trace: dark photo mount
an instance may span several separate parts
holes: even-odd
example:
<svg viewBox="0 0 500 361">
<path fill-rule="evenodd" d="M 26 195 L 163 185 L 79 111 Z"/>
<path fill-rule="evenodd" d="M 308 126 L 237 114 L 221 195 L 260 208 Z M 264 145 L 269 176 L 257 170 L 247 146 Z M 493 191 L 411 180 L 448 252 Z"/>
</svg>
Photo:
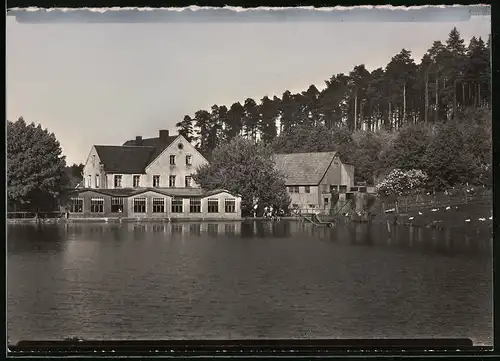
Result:
<svg viewBox="0 0 500 361">
<path fill-rule="evenodd" d="M 485 355 L 492 356 L 498 353 L 497 347 L 477 346 L 466 336 L 455 338 L 406 339 L 357 339 L 341 340 L 311 339 L 233 340 L 175 340 L 123 341 L 118 340 L 96 341 L 77 338 L 55 341 L 31 340 L 20 341 L 7 345 L 8 356 L 29 356 L 96 355 L 96 351 L 103 355 L 124 356 L 138 356 L 159 355 L 184 357 L 208 357 L 222 355 L 226 357 L 256 356 L 263 357 L 269 356 L 296 357 L 361 356 L 373 355 L 398 356 L 408 355 L 415 356 L 443 356 L 450 357 L 467 355 L 472 357 Z M 127 5 L 102 2 L 98 4 L 80 2 L 40 3 L 36 2 L 24 3 L 9 0 L 7 8 L 28 6 L 51 7 L 72 7 L 149 6 L 153 7 L 166 5 L 149 3 L 143 5 L 136 2 Z M 496 45 L 497 35 L 494 19 L 498 17 L 499 6 L 493 2 L 491 6 L 492 25 L 493 59 L 496 59 L 494 54 L 500 47 Z M 498 85 L 496 62 L 493 60 L 492 83 L 493 92 L 491 99 L 495 97 Z M 199 3 L 176 3 L 168 6 L 186 6 L 195 4 L 199 6 L 218 6 L 210 2 Z M 493 159 L 497 156 L 498 142 L 493 141 Z M 390 2 L 394 5 L 412 5 L 405 2 Z M 493 340 L 496 345 L 498 332 L 495 327 Z M 496 213 L 496 204 L 500 204 L 500 202 L 493 201 L 493 213 Z M 499 246 L 493 243 L 494 254 Z M 316 4 L 316 6 L 334 6 L 329 4 Z M 493 220 L 493 228 L 496 229 L 497 220 Z M 493 122 L 493 130 L 498 126 L 497 122 Z M 493 162 L 493 170 L 497 167 L 497 162 Z M 498 260 L 494 256 L 494 269 Z M 235 4 L 235 6 L 251 6 L 243 4 Z M 358 4 L 338 4 L 344 6 Z M 495 319 L 498 312 L 493 312 Z M 425 3 L 416 3 L 415 5 L 422 5 Z M 493 116 L 497 110 L 493 109 Z M 180 144 L 177 149 L 182 150 Z M 442 1 L 436 4 L 443 5 Z"/>
</svg>

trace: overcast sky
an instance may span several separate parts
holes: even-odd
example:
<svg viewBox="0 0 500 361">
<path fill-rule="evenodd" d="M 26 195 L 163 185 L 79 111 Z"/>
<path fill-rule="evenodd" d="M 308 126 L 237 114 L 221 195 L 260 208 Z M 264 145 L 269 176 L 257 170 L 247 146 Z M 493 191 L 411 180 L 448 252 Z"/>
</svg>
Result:
<svg viewBox="0 0 500 361">
<path fill-rule="evenodd" d="M 491 28 L 490 16 L 477 16 L 468 21 L 415 22 L 307 22 L 288 20 L 260 23 L 209 22 L 157 24 L 123 23 L 104 24 L 99 23 L 31 24 L 18 23 L 14 17 L 8 16 L 7 24 L 7 118 L 13 121 L 22 116 L 29 122 L 41 123 L 58 137 L 69 164 L 84 162 L 93 144 L 119 144 L 138 135 L 149 137 L 157 136 L 158 128 L 175 131 L 175 124 L 186 114 L 192 115 L 199 109 L 208 109 L 214 104 L 230 106 L 235 101 L 244 101 L 248 96 L 258 100 L 265 96 L 281 95 L 287 89 L 293 92 L 305 90 L 312 84 L 323 88 L 324 81 L 337 73 L 351 71 L 354 65 L 365 64 L 369 70 L 386 65 L 402 48 L 411 50 L 417 63 L 435 39 L 445 41 L 450 31 L 455 25 L 467 43 L 472 36 L 487 38 Z"/>
</svg>

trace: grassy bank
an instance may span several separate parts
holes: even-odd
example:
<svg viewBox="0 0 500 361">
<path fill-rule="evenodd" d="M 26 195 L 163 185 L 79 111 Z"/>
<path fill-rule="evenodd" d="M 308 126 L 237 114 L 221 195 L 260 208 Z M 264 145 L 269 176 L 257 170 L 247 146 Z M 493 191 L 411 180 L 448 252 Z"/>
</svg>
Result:
<svg viewBox="0 0 500 361">
<path fill-rule="evenodd" d="M 491 205 L 479 204 L 462 204 L 460 205 L 435 207 L 422 209 L 413 209 L 399 214 L 391 213 L 380 214 L 374 217 L 374 221 L 379 222 L 390 222 L 418 227 L 460 230 L 466 233 L 471 234 L 487 232 L 492 232 L 493 222 Z"/>
</svg>

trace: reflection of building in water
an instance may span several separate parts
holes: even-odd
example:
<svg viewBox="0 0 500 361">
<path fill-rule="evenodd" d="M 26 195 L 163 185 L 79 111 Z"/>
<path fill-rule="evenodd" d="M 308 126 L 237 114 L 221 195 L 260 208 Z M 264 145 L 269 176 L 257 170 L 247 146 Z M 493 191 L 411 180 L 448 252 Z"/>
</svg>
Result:
<svg viewBox="0 0 500 361">
<path fill-rule="evenodd" d="M 193 235 L 200 236 L 201 234 L 201 224 L 199 223 L 192 223 L 194 224 L 189 224 L 189 235 Z"/>
<path fill-rule="evenodd" d="M 128 224 L 128 228 L 136 234 L 151 232 L 162 232 L 168 235 L 176 236 L 180 235 L 187 236 L 201 236 L 205 234 L 213 236 L 222 235 L 236 235 L 241 233 L 241 226 L 242 222 L 201 222 L 197 223 L 185 222 L 161 223 L 140 223 Z"/>
<path fill-rule="evenodd" d="M 213 224 L 209 223 L 207 226 L 207 233 L 210 235 L 214 236 L 218 235 L 219 228 L 219 224 Z"/>
</svg>

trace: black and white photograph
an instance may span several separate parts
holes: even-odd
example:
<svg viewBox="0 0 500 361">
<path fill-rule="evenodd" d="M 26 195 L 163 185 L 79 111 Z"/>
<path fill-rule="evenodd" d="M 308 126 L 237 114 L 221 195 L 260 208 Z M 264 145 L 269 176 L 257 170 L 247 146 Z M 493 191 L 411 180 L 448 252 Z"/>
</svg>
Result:
<svg viewBox="0 0 500 361">
<path fill-rule="evenodd" d="M 6 20 L 6 283 L 6 329 L 9 346 L 24 341 L 261 340 L 430 339 L 469 339 L 474 346 L 493 347 L 492 47 L 490 6 L 485 5 L 408 7 L 264 8 L 65 9 L 9 9 Z"/>
</svg>

